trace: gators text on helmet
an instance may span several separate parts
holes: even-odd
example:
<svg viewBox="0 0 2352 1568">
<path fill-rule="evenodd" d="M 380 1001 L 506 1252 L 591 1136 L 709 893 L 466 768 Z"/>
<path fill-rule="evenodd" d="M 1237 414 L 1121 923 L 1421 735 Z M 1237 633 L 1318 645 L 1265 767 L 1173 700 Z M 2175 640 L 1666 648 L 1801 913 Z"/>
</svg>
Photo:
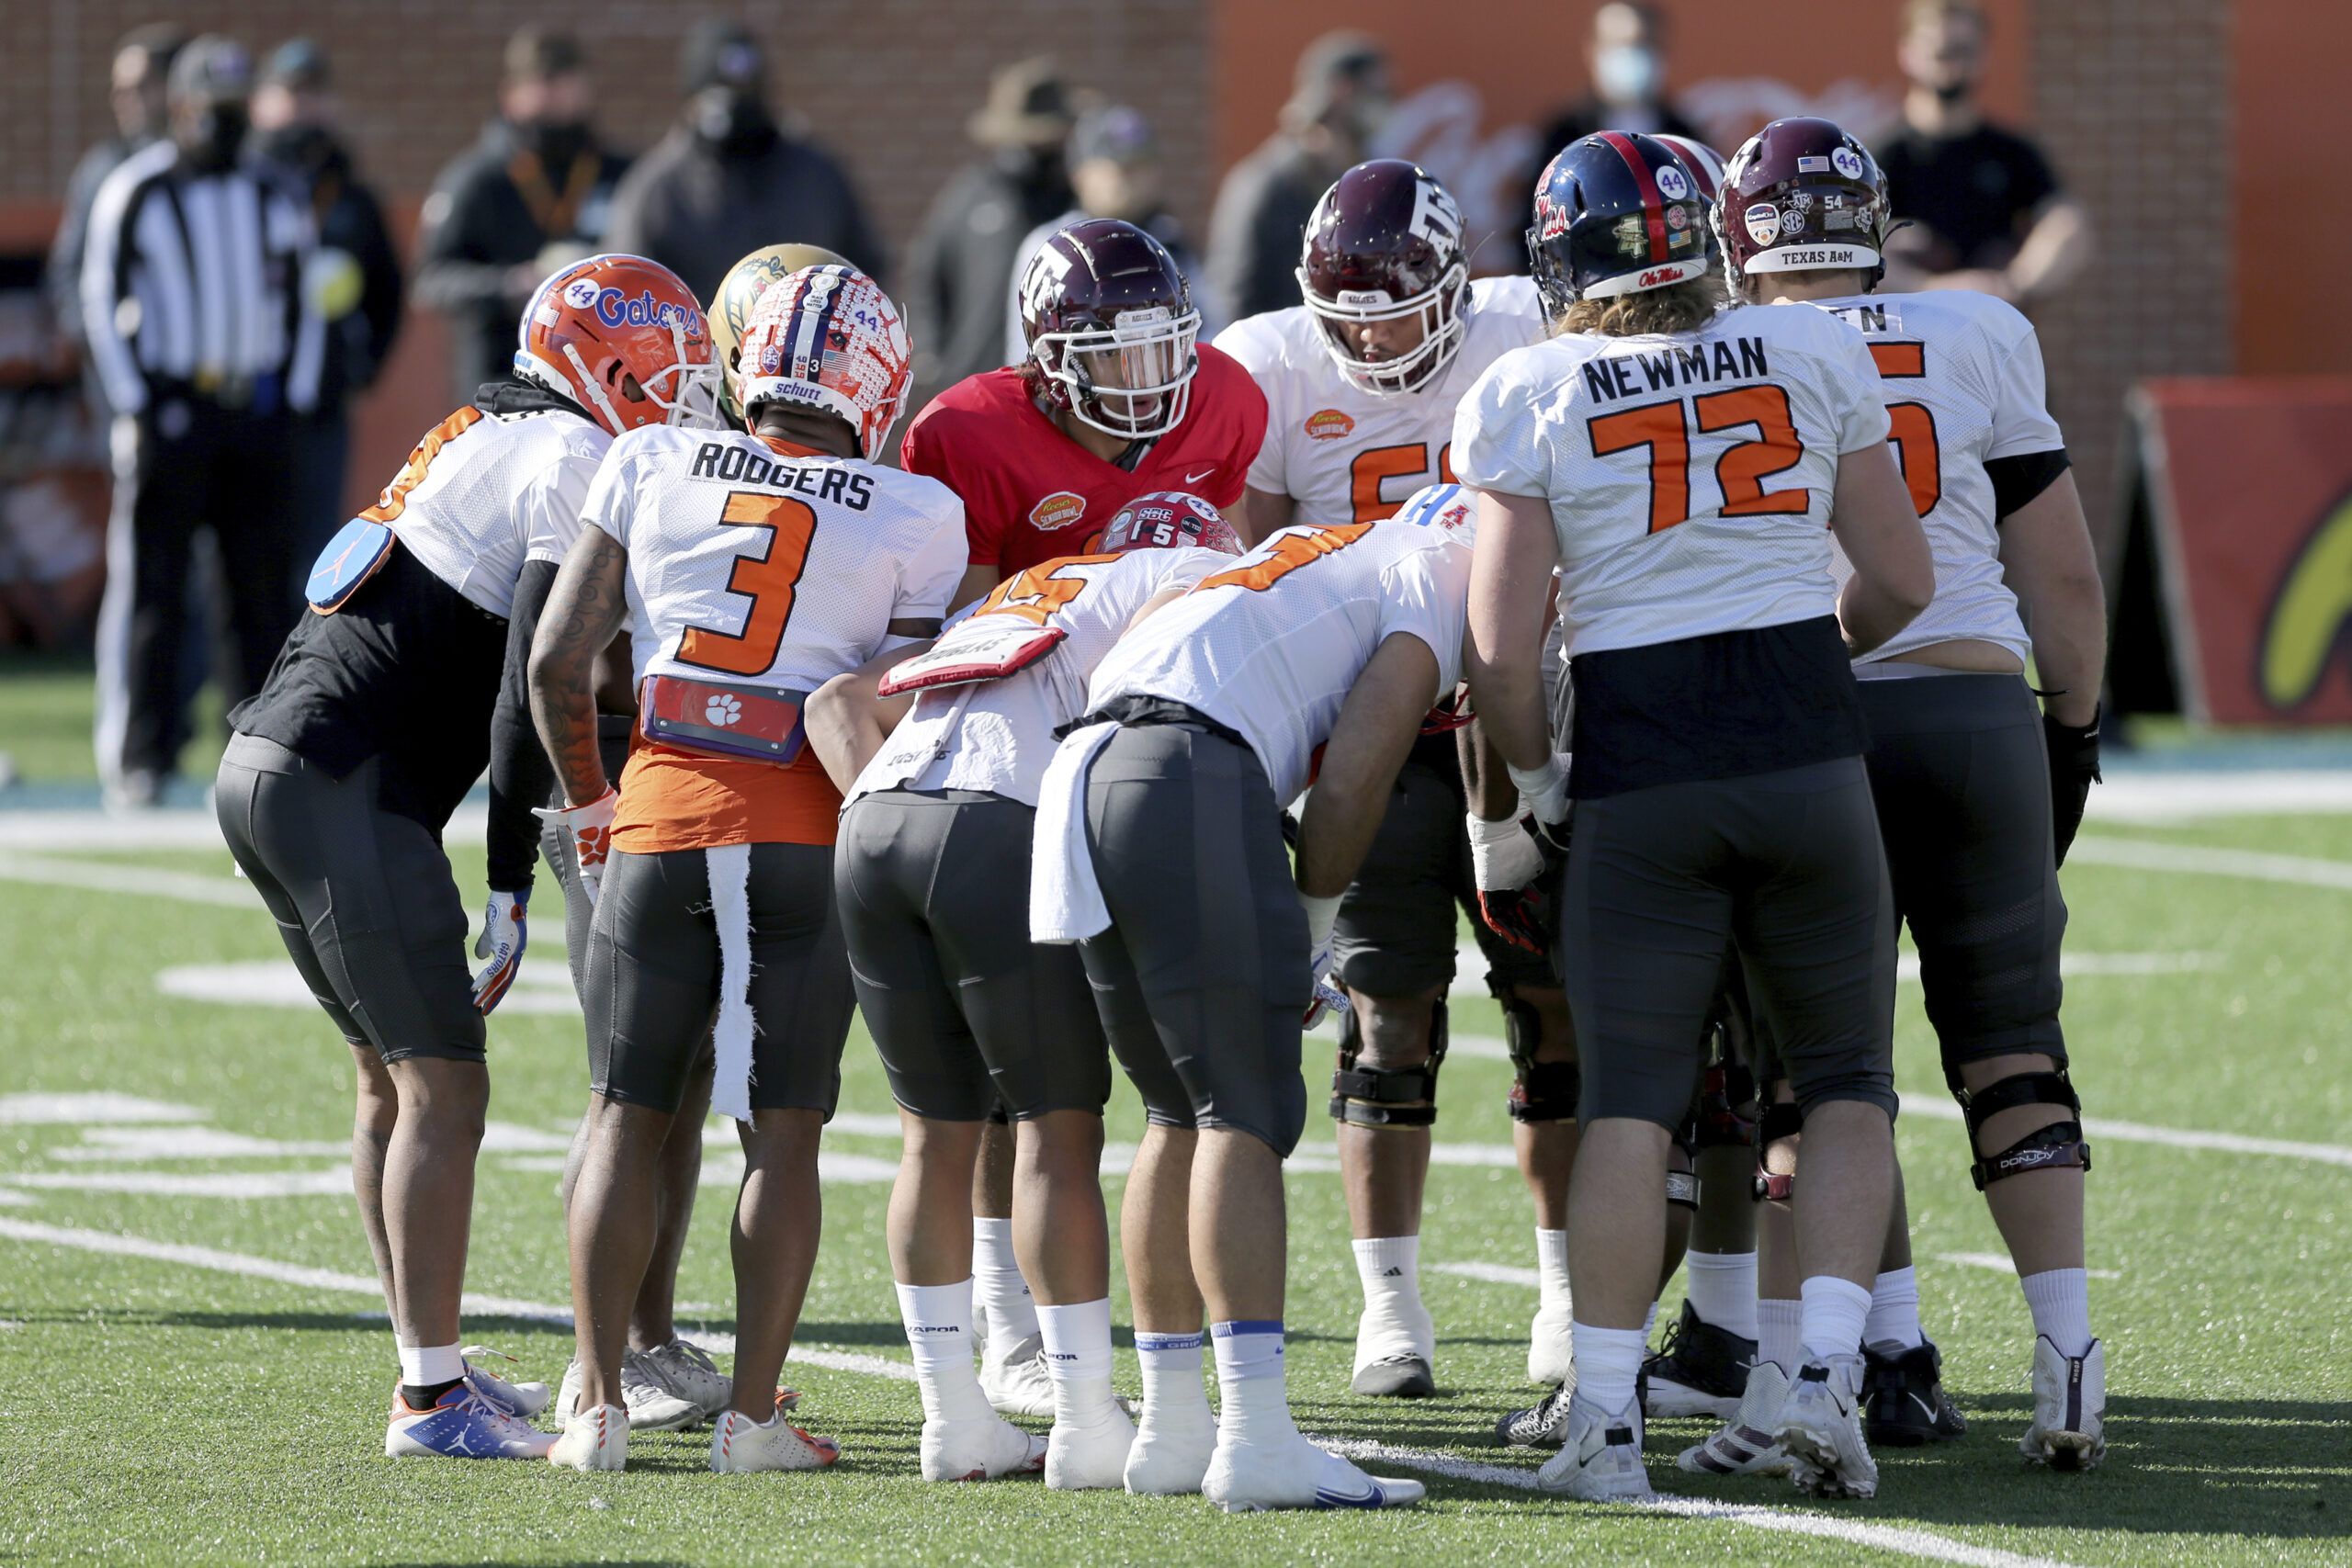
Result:
<svg viewBox="0 0 2352 1568">
<path fill-rule="evenodd" d="M 608 254 L 590 257 L 555 272 L 538 287 L 521 318 L 513 368 L 518 377 L 569 399 L 615 435 L 642 425 L 660 423 L 711 427 L 718 423 L 713 350 L 703 311 L 693 291 L 670 269 L 641 256 Z"/>
</svg>

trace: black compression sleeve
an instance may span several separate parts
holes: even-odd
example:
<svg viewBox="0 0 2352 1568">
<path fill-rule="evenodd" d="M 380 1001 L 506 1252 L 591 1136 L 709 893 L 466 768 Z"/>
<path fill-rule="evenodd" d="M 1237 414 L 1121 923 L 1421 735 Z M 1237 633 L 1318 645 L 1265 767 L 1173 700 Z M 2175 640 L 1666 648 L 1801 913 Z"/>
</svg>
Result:
<svg viewBox="0 0 2352 1568">
<path fill-rule="evenodd" d="M 1987 459 L 1984 466 L 1995 490 L 1996 520 L 2005 520 L 2038 497 L 2071 465 L 2066 450 L 2063 447 L 2041 452 Z"/>
<path fill-rule="evenodd" d="M 533 561 L 526 563 L 514 591 L 500 690 L 492 718 L 487 864 L 489 886 L 497 891 L 528 891 L 538 850 L 538 824 L 532 808 L 550 803 L 555 786 L 554 770 L 536 730 L 529 705 L 528 660 L 537 626 L 560 569 L 555 562 Z"/>
</svg>

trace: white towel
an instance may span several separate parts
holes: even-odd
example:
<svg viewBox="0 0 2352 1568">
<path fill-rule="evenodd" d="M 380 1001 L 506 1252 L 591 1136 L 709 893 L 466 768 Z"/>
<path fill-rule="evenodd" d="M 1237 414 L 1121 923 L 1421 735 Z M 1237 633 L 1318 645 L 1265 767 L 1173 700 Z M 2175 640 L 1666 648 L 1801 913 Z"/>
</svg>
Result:
<svg viewBox="0 0 2352 1568">
<path fill-rule="evenodd" d="M 748 1123 L 752 1119 L 750 1093 L 753 1079 L 752 1041 L 759 1026 L 747 996 L 752 970 L 750 946 L 751 926 L 748 903 L 749 844 L 708 848 L 706 852 L 712 914 L 720 947 L 722 971 L 718 1013 L 714 1032 L 716 1064 L 711 1104 L 721 1113 Z"/>
<path fill-rule="evenodd" d="M 1043 777 L 1034 830 L 1034 850 L 1029 915 L 1033 942 L 1070 942 L 1096 934 L 1111 924 L 1085 835 L 1087 779 L 1096 755 L 1120 726 L 1106 720 L 1076 730 L 1062 741 Z"/>
</svg>

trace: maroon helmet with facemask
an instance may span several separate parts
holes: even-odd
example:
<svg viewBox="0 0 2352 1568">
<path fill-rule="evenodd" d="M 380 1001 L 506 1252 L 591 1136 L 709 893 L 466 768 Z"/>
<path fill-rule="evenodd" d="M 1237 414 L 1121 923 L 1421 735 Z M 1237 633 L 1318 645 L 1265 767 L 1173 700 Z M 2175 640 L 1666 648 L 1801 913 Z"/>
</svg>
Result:
<svg viewBox="0 0 2352 1568">
<path fill-rule="evenodd" d="M 1858 140 L 1826 118 L 1794 116 L 1770 122 L 1736 152 L 1724 172 L 1723 191 L 1711 215 L 1736 296 L 1748 275 L 1808 270 L 1856 270 L 1865 273 L 1872 288 L 1883 275 L 1883 246 L 1890 224 L 1886 180 L 1871 153 Z"/>
<path fill-rule="evenodd" d="M 1196 345 L 1200 319 L 1181 270 L 1160 242 L 1136 225 L 1114 219 L 1086 219 L 1063 226 L 1035 254 L 1023 276 L 1019 309 L 1029 357 L 1047 400 L 1091 427 L 1127 439 L 1154 439 L 1175 429 L 1183 417 L 1198 363 Z"/>
<path fill-rule="evenodd" d="M 1460 209 L 1446 189 L 1424 170 L 1402 159 L 1378 159 L 1351 167 L 1319 199 L 1306 227 L 1298 277 L 1303 296 L 1342 376 L 1358 389 L 1384 396 L 1415 389 L 1441 373 L 1458 351 L 1466 331 L 1470 285 Z M 1418 319 L 1422 333 L 1418 344 L 1398 354 L 1364 341 L 1363 325 Z"/>
</svg>

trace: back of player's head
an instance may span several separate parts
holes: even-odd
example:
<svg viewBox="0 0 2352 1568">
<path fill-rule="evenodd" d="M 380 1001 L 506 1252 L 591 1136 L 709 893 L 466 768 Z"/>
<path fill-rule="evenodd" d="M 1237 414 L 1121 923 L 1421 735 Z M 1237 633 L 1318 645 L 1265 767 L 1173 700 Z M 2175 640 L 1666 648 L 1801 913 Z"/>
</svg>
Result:
<svg viewBox="0 0 2352 1568">
<path fill-rule="evenodd" d="M 1210 502 L 1190 492 L 1171 491 L 1148 493 L 1133 501 L 1120 510 L 1106 525 L 1093 549 L 1100 553 L 1114 554 L 1145 548 L 1203 547 L 1231 555 L 1244 553 L 1239 536 Z"/>
<path fill-rule="evenodd" d="M 1576 304 L 1671 288 L 1703 277 L 1711 265 L 1705 240 L 1706 208 L 1698 183 L 1673 149 L 1648 135 L 1607 130 L 1586 137 L 1561 151 L 1548 165 L 1534 193 L 1532 224 L 1524 234 L 1532 273 L 1549 316 L 1558 323 Z"/>
<path fill-rule="evenodd" d="M 794 272 L 811 265 L 849 265 L 844 257 L 822 247 L 791 242 L 763 246 L 735 262 L 719 283 L 710 303 L 707 320 L 716 360 L 721 368 L 720 403 L 729 428 L 742 424 L 744 412 L 734 392 L 741 341 L 758 299 L 769 286 Z"/>
<path fill-rule="evenodd" d="M 852 431 L 859 455 L 871 460 L 882 452 L 903 406 L 911 374 L 911 346 L 899 310 L 873 277 L 844 263 L 805 267 L 772 284 L 759 296 L 742 337 L 739 356 L 738 392 L 748 419 L 756 421 L 763 406 L 776 404 L 841 419 Z"/>
<path fill-rule="evenodd" d="M 1770 122 L 1741 146 L 1725 168 L 1723 191 L 1711 215 L 1736 293 L 1749 276 L 1779 272 L 1854 270 L 1864 274 L 1871 288 L 1883 276 L 1883 250 L 1890 216 L 1886 180 L 1866 146 L 1834 122 L 1815 117 L 1791 117 Z"/>
<path fill-rule="evenodd" d="M 536 290 L 520 321 L 513 369 L 517 377 L 568 399 L 614 435 L 653 423 L 709 428 L 718 424 L 716 370 L 703 311 L 694 292 L 672 270 L 644 256 L 609 253 L 587 258 L 551 274 Z"/>
</svg>

